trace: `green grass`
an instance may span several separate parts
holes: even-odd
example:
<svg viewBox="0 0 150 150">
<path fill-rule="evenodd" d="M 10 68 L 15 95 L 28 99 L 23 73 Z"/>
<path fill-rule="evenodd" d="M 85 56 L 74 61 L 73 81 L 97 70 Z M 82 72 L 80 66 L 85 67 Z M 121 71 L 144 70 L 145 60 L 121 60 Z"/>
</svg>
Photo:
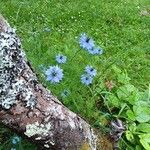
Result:
<svg viewBox="0 0 150 150">
<path fill-rule="evenodd" d="M 149 16 L 141 16 L 141 11 L 145 10 L 149 11 L 149 6 L 150 4 L 148 0 L 67 0 L 29 0 L 31 1 L 23 0 L 0 0 L 0 12 L 5 16 L 12 26 L 16 26 L 18 34 L 22 40 L 23 47 L 30 62 L 38 75 L 40 81 L 44 84 L 56 95 L 61 99 L 60 96 L 61 92 L 65 89 L 69 90 L 70 94 L 67 98 L 62 100 L 62 101 L 66 106 L 86 119 L 92 124 L 94 124 L 101 117 L 99 108 L 96 107 L 95 103 L 99 98 L 98 94 L 95 97 L 95 91 L 102 88 L 104 85 L 104 81 L 109 80 L 115 80 L 115 75 L 112 70 L 112 65 L 117 65 L 122 70 L 126 70 L 131 78 L 131 81 L 138 89 L 143 90 L 147 88 L 149 83 L 150 67 L 150 45 L 149 47 L 150 39 L 150 20 Z M 42 72 L 38 66 L 42 64 L 47 67 L 50 65 L 55 65 L 55 54 L 62 53 L 68 57 L 67 64 L 61 65 L 65 73 L 63 81 L 57 85 L 51 85 L 50 83 L 46 82 Z M 100 56 L 92 56 L 80 48 L 78 41 L 79 37 L 82 32 L 86 33 L 95 40 L 96 44 L 100 46 L 104 49 L 104 54 Z M 98 74 L 94 80 L 94 83 L 89 87 L 82 85 L 80 81 L 80 76 L 83 72 L 84 67 L 88 64 L 91 64 L 97 68 Z M 50 28 L 50 32 L 44 32 L 44 28 Z"/>
</svg>

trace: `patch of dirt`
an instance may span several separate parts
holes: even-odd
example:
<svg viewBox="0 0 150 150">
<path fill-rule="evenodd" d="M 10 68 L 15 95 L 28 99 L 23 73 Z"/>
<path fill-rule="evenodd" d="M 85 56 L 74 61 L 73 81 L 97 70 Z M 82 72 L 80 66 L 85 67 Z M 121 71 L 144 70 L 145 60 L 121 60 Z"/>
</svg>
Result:
<svg viewBox="0 0 150 150">
<path fill-rule="evenodd" d="M 97 150 L 113 150 L 113 143 L 109 138 L 108 136 L 104 135 L 101 133 L 97 131 L 96 130 L 96 134 L 98 137 L 97 146 Z"/>
</svg>

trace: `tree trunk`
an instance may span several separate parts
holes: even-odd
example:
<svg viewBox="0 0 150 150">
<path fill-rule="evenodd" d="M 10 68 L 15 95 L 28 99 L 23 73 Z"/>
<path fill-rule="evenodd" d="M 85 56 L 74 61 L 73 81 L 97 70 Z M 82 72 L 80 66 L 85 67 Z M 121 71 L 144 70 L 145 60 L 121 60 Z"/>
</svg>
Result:
<svg viewBox="0 0 150 150">
<path fill-rule="evenodd" d="M 44 87 L 39 83 L 37 78 L 25 56 L 24 52 L 22 51 L 21 44 L 19 39 L 16 35 L 15 30 L 11 28 L 4 18 L 0 15 L 0 121 L 7 126 L 12 129 L 23 135 L 32 141 L 36 143 L 41 146 L 41 149 L 60 150 L 96 150 L 96 137 L 91 126 L 74 113 L 68 109 L 54 96 Z"/>
</svg>

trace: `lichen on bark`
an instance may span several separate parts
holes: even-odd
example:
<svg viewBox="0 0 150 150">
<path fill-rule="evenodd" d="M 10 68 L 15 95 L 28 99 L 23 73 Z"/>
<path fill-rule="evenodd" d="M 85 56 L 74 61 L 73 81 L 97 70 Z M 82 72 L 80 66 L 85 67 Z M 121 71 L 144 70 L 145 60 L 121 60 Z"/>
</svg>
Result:
<svg viewBox="0 0 150 150">
<path fill-rule="evenodd" d="M 26 131 L 27 132 L 23 133 L 29 137 L 31 137 L 35 135 L 39 135 L 39 136 L 43 135 L 44 136 L 48 136 L 48 135 L 50 131 L 51 128 L 52 130 L 52 126 L 50 122 L 49 122 L 46 124 L 41 124 L 43 123 L 39 124 L 38 122 L 33 123 L 35 124 L 30 124 L 26 125 Z"/>
<path fill-rule="evenodd" d="M 28 74 L 27 69 L 28 68 L 26 64 L 27 62 L 24 52 L 23 52 L 21 47 L 21 43 L 19 39 L 16 35 L 14 29 L 10 28 L 6 28 L 5 31 L 0 33 L 0 106 L 5 109 L 9 109 L 18 101 L 24 101 L 27 107 L 31 107 L 32 108 L 35 106 L 36 102 L 36 98 L 31 87 L 30 88 L 28 82 L 34 81 L 38 79 L 32 74 Z"/>
<path fill-rule="evenodd" d="M 52 150 L 78 150 L 82 149 L 83 145 L 87 144 L 90 150 L 96 150 L 96 137 L 90 125 L 77 115 L 64 106 L 56 97 L 51 94 L 51 92 L 39 83 L 35 74 L 26 58 L 25 54 L 22 49 L 20 41 L 15 32 L 15 30 L 10 27 L 4 19 L 0 17 L 0 121 L 4 124 L 16 131 L 22 134 L 36 143 L 42 148 Z"/>
</svg>

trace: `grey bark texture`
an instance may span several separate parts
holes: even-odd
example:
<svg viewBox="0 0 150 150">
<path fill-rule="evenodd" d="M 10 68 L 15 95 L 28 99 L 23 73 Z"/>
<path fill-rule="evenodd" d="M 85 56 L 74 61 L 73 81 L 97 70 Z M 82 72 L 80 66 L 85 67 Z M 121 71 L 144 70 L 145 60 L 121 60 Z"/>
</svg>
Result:
<svg viewBox="0 0 150 150">
<path fill-rule="evenodd" d="M 56 150 L 96 150 L 96 137 L 92 129 L 88 123 L 65 107 L 56 97 L 51 94 L 51 92 L 44 87 L 39 83 L 37 78 L 31 67 L 28 62 L 24 53 L 22 49 L 21 43 L 14 30 L 0 14 L 0 122 L 11 128 L 32 141 L 36 143 L 43 149 Z"/>
</svg>

